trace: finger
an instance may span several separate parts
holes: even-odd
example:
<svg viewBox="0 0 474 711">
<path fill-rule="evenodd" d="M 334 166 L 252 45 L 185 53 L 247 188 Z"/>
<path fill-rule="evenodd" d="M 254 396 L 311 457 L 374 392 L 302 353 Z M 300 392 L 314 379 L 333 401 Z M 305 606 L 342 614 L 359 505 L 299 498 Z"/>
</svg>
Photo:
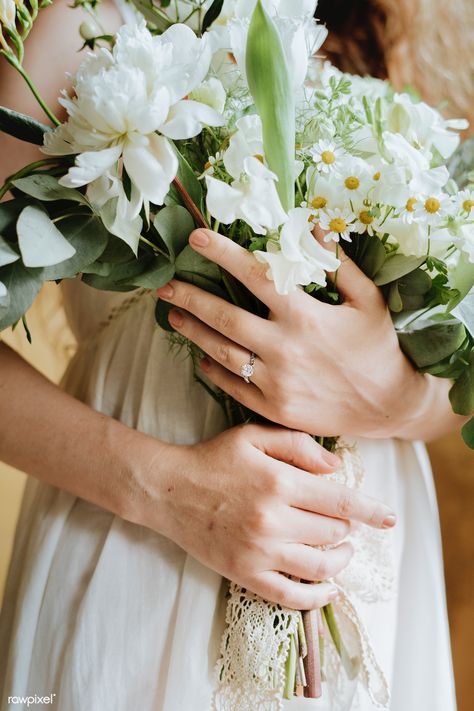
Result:
<svg viewBox="0 0 474 711">
<path fill-rule="evenodd" d="M 263 319 L 227 302 L 223 299 L 193 285 L 173 279 L 169 284 L 157 290 L 158 296 L 162 299 L 192 314 L 215 330 L 251 351 L 260 352 L 271 337 L 269 332 L 273 325 L 269 320 Z"/>
<path fill-rule="evenodd" d="M 202 371 L 211 382 L 226 393 L 235 400 L 249 409 L 264 415 L 267 405 L 265 398 L 262 392 L 252 381 L 252 375 L 248 384 L 241 376 L 231 372 L 223 366 L 210 358 L 204 358 L 200 364 Z"/>
<path fill-rule="evenodd" d="M 250 355 L 249 351 L 225 337 L 188 313 L 174 309 L 169 313 L 169 321 L 173 328 L 198 346 L 207 354 L 229 371 L 239 376 L 242 365 L 249 363 Z M 260 359 L 255 359 L 252 383 L 258 386 L 258 379 L 262 377 L 264 366 Z"/>
<path fill-rule="evenodd" d="M 299 292 L 284 296 L 278 294 L 272 281 L 266 277 L 268 266 L 258 262 L 255 256 L 228 238 L 215 232 L 208 230 L 199 229 L 192 233 L 189 240 L 191 246 L 198 252 L 219 265 L 228 272 L 234 276 L 275 313 L 287 311 L 290 301 L 299 298 Z"/>
<path fill-rule="evenodd" d="M 340 461 L 337 456 L 329 452 L 320 445 L 309 435 L 302 432 L 279 427 L 260 426 L 255 429 L 254 444 L 267 455 L 298 468 L 312 473 L 327 473 L 334 472 L 340 465 Z M 252 438 L 252 432 L 249 433 Z"/>
<path fill-rule="evenodd" d="M 292 480 L 291 504 L 295 507 L 332 517 L 357 521 L 376 528 L 392 528 L 396 523 L 396 515 L 389 506 L 365 494 L 324 478 L 309 476 L 297 469 L 293 468 L 288 478 Z"/>
<path fill-rule="evenodd" d="M 288 608 L 299 610 L 309 610 L 321 608 L 328 604 L 338 596 L 337 588 L 331 584 L 325 583 L 310 584 L 297 582 L 291 580 L 280 573 L 273 571 L 267 571 L 259 575 L 258 582 L 250 588 L 267 601 L 276 603 Z"/>
<path fill-rule="evenodd" d="M 334 577 L 347 566 L 353 554 L 353 547 L 347 542 L 329 550 L 323 551 L 308 546 L 295 544 L 286 544 L 279 553 L 277 561 L 280 571 L 309 582 L 324 581 Z"/>
<path fill-rule="evenodd" d="M 336 252 L 341 262 L 341 264 L 336 273 L 329 276 L 336 282 L 337 288 L 346 302 L 352 303 L 358 305 L 365 305 L 370 304 L 372 298 L 380 298 L 380 293 L 372 280 L 367 277 L 351 258 L 346 255 L 341 245 L 333 241 L 325 242 L 324 239 L 325 232 L 318 227 L 314 231 L 315 236 L 323 247 L 331 251 Z"/>
<path fill-rule="evenodd" d="M 342 542 L 352 531 L 350 522 L 346 520 L 326 516 L 311 512 L 305 511 L 300 509 L 290 508 L 285 519 L 285 531 L 291 533 L 285 537 L 289 543 L 303 543 L 310 546 L 321 545 L 335 545 Z"/>
</svg>

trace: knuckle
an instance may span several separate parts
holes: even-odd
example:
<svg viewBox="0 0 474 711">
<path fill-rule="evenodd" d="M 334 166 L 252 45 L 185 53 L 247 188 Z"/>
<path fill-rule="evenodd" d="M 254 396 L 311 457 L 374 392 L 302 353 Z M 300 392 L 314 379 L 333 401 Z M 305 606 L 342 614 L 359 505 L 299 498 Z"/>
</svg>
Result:
<svg viewBox="0 0 474 711">
<path fill-rule="evenodd" d="M 266 273 L 268 268 L 266 264 L 263 264 L 254 259 L 250 261 L 245 270 L 245 281 L 253 283 L 266 279 Z"/>
<path fill-rule="evenodd" d="M 336 503 L 336 514 L 342 518 L 349 518 L 351 513 L 353 509 L 353 494 L 348 490 L 344 489 L 339 492 Z"/>
<path fill-rule="evenodd" d="M 368 523 L 374 526 L 378 526 L 382 524 L 385 517 L 386 508 L 383 504 L 376 502 L 372 502 L 370 512 L 368 519 Z"/>
<path fill-rule="evenodd" d="M 275 529 L 275 522 L 273 513 L 265 506 L 256 506 L 253 510 L 248 513 L 247 522 L 247 528 L 251 534 L 255 534 L 262 537 L 271 536 Z"/>
<path fill-rule="evenodd" d="M 230 361 L 231 355 L 229 345 L 221 343 L 216 346 L 216 359 L 220 362 L 227 365 Z"/>
<path fill-rule="evenodd" d="M 180 300 L 180 306 L 187 311 L 192 311 L 193 303 L 193 297 L 191 292 L 187 288 L 181 289 Z"/>
<path fill-rule="evenodd" d="M 216 312 L 214 318 L 214 325 L 217 331 L 225 331 L 233 328 L 233 324 L 232 323 L 232 319 L 228 311 L 225 307 L 220 307 Z"/>
</svg>

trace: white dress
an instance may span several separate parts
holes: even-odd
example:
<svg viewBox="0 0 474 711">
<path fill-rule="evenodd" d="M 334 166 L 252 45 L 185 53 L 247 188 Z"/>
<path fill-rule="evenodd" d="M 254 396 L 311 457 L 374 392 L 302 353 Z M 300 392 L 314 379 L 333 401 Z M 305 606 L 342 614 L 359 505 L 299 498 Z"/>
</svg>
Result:
<svg viewBox="0 0 474 711">
<path fill-rule="evenodd" d="M 194 560 L 170 540 L 60 490 L 30 479 L 26 487 L 0 621 L 0 710 L 28 708 L 14 697 L 54 694 L 52 708 L 61 711 L 210 711 L 215 669 L 224 622 L 225 590 L 221 577 Z M 399 517 L 395 530 L 384 533 L 394 561 L 395 594 L 376 602 L 358 601 L 358 609 L 368 629 L 376 655 L 388 678 L 392 693 L 391 711 L 455 711 L 455 706 L 437 509 L 430 466 L 423 445 L 397 441 L 358 441 L 366 470 L 363 489 L 393 506 Z M 167 337 L 154 322 L 154 296 L 147 294 L 136 296 L 98 292 L 75 280 L 63 284 L 68 315 L 80 347 L 64 378 L 64 388 L 79 399 L 137 429 L 170 442 L 191 444 L 220 431 L 226 425 L 219 407 L 193 379 L 190 359 L 171 353 Z M 285 702 L 285 708 L 330 711 L 329 700 Z M 364 693 L 349 708 L 370 711 L 375 707 Z M 377 569 L 377 560 L 367 563 L 367 578 Z M 29 708 L 45 708 L 30 702 Z"/>
</svg>

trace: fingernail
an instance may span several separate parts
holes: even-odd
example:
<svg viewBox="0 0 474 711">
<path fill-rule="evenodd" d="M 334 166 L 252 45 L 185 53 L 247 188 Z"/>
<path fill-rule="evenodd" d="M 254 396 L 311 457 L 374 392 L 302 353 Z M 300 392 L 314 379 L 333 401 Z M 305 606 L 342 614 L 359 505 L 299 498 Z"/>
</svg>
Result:
<svg viewBox="0 0 474 711">
<path fill-rule="evenodd" d="M 199 247 L 206 247 L 209 243 L 210 239 L 208 234 L 203 230 L 198 230 L 193 232 L 190 236 L 189 240 L 190 244 Z"/>
<path fill-rule="evenodd" d="M 159 297 L 166 299 L 172 297 L 174 293 L 174 290 L 171 284 L 167 284 L 162 287 L 156 290 Z"/>
<path fill-rule="evenodd" d="M 322 454 L 324 460 L 329 466 L 334 467 L 339 467 L 340 465 L 340 460 L 338 456 L 326 450 L 324 450 L 323 455 Z"/>
<path fill-rule="evenodd" d="M 184 319 L 183 315 L 180 310 L 174 309 L 170 311 L 169 316 L 169 321 L 173 326 L 180 327 L 183 323 Z"/>
<path fill-rule="evenodd" d="M 205 372 L 209 372 L 211 365 L 209 359 L 205 358 L 203 358 L 200 363 L 200 365 L 201 369 Z"/>
<path fill-rule="evenodd" d="M 385 519 L 383 522 L 382 527 L 386 529 L 394 527 L 396 523 L 397 519 L 395 514 L 389 514 Z"/>
</svg>

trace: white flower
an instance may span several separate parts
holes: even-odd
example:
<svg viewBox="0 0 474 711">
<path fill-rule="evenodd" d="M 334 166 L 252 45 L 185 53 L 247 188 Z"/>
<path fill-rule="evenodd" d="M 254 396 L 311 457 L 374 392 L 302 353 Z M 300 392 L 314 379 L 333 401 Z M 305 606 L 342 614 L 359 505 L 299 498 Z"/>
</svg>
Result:
<svg viewBox="0 0 474 711">
<path fill-rule="evenodd" d="M 365 161 L 359 158 L 354 158 L 351 155 L 337 161 L 335 172 L 338 180 L 342 181 L 337 186 L 342 192 L 347 200 L 352 204 L 363 201 L 366 197 L 373 184 L 372 176 L 373 172 Z"/>
<path fill-rule="evenodd" d="M 436 257 L 443 257 L 448 247 L 453 241 L 452 237 L 446 229 L 440 230 L 431 230 L 428 224 L 416 221 L 409 223 L 401 219 L 391 218 L 384 223 L 383 230 L 393 236 L 399 245 L 399 252 L 406 256 L 426 256 L 428 253 Z"/>
<path fill-rule="evenodd" d="M 285 220 L 286 216 L 281 204 L 276 188 L 276 177 L 257 157 L 249 156 L 243 160 L 243 170 L 238 177 L 230 185 L 211 176 L 206 176 L 207 190 L 206 204 L 211 215 L 224 224 L 229 224 L 239 219 L 244 220 L 253 230 L 257 234 L 265 234 L 267 230 L 274 230 Z"/>
<path fill-rule="evenodd" d="M 400 212 L 400 216 L 402 220 L 408 224 L 411 224 L 415 219 L 415 210 L 416 206 L 419 201 L 419 198 L 415 196 L 410 196 L 407 200 L 405 204 Z"/>
<path fill-rule="evenodd" d="M 267 251 L 258 251 L 254 253 L 258 260 L 268 264 L 269 269 L 266 275 L 274 281 L 276 290 L 280 294 L 286 294 L 294 290 L 299 286 L 303 286 L 313 283 L 323 286 L 326 284 L 326 271 L 335 271 L 340 266 L 340 262 L 334 254 L 319 244 L 312 232 L 313 226 L 310 221 L 311 211 L 304 208 L 295 208 L 290 211 L 287 219 L 281 230 L 280 238 L 278 244 L 271 240 L 267 243 Z"/>
<path fill-rule="evenodd" d="M 196 136 L 205 125 L 222 125 L 223 121 L 219 113 L 204 103 L 185 99 L 191 91 L 200 86 L 208 70 L 211 57 L 210 48 L 185 25 L 174 25 L 160 36 L 152 36 L 143 20 L 139 24 L 123 26 L 119 31 L 113 53 L 102 48 L 96 55 L 89 55 L 79 69 L 73 81 L 75 96 L 71 99 L 64 93 L 60 103 L 66 108 L 69 115 L 68 121 L 52 132 L 46 133 L 43 151 L 51 155 L 78 154 L 75 165 L 60 181 L 64 186 L 75 187 L 85 185 L 106 174 L 122 157 L 125 170 L 142 197 L 135 208 L 139 211 L 143 200 L 161 205 L 177 172 L 178 165 L 176 156 L 168 138 L 181 139 Z"/>
<path fill-rule="evenodd" d="M 437 194 L 418 199 L 414 206 L 414 216 L 415 220 L 431 226 L 440 224 L 450 211 L 451 203 L 447 195 L 440 193 Z"/>
<path fill-rule="evenodd" d="M 257 157 L 262 161 L 264 152 L 263 141 L 262 125 L 260 117 L 256 114 L 241 117 L 236 123 L 236 130 L 230 139 L 229 146 L 224 155 L 224 164 L 227 171 L 233 178 L 238 178 L 244 169 L 244 162 L 247 157 L 252 156 Z"/>
<path fill-rule="evenodd" d="M 328 140 L 322 139 L 315 144 L 310 148 L 309 152 L 319 171 L 323 173 L 328 173 L 336 170 L 339 164 L 339 162 L 346 154 L 342 148 L 336 146 L 334 142 Z"/>
<path fill-rule="evenodd" d="M 445 159 L 449 157 L 459 145 L 460 136 L 452 130 L 461 130 L 468 127 L 468 122 L 460 119 L 445 120 L 439 112 L 422 101 L 414 102 L 408 94 L 395 94 L 389 105 L 389 109 L 387 118 L 388 128 L 393 132 L 402 134 L 412 145 L 416 145 L 428 152 L 434 147 L 441 155 Z"/>
<path fill-rule="evenodd" d="M 16 9 L 15 0 L 0 0 L 0 25 L 3 24 L 6 28 L 11 28 L 15 26 L 16 13 Z M 1 27 L 0 32 L 1 34 Z"/>
<path fill-rule="evenodd" d="M 456 194 L 454 201 L 456 209 L 464 215 L 474 219 L 474 187 L 470 187 L 463 190 Z"/>
<path fill-rule="evenodd" d="M 310 166 L 307 170 L 306 174 L 307 194 L 306 198 L 309 207 L 317 214 L 319 210 L 327 208 L 343 207 L 347 203 L 337 183 L 329 176 L 319 173 L 316 167 Z"/>
<path fill-rule="evenodd" d="M 370 208 L 364 208 L 357 213 L 355 222 L 351 226 L 351 232 L 362 234 L 367 234 L 371 236 L 377 233 L 382 234 L 386 231 L 379 218 L 377 218 L 370 213 Z"/>
<path fill-rule="evenodd" d="M 322 229 L 328 232 L 323 239 L 327 242 L 332 241 L 339 242 L 341 238 L 351 242 L 350 232 L 352 228 L 351 224 L 356 218 L 355 214 L 348 208 L 344 209 L 337 208 L 333 209 L 327 209 L 320 212 L 319 217 L 319 224 Z"/>
<path fill-rule="evenodd" d="M 211 77 L 203 82 L 203 83 L 189 94 L 189 98 L 207 105 L 220 113 L 224 111 L 227 95 L 221 81 L 214 77 Z"/>
<path fill-rule="evenodd" d="M 132 249 L 136 249 L 143 225 L 141 217 L 138 213 L 141 203 L 141 197 L 137 188 L 132 183 L 130 201 L 127 197 L 122 183 L 115 168 L 111 170 L 90 183 L 87 187 L 87 197 L 92 206 L 99 215 L 109 232 L 115 235 L 130 245 Z"/>
<path fill-rule="evenodd" d="M 410 193 L 428 195 L 441 189 L 447 182 L 449 178 L 449 172 L 445 166 L 440 166 L 436 168 L 430 168 L 429 157 L 424 154 L 422 150 L 414 147 L 400 134 L 395 134 L 388 132 L 383 132 L 383 141 L 385 146 L 392 158 L 396 167 L 403 167 L 406 171 L 406 184 Z"/>
</svg>

